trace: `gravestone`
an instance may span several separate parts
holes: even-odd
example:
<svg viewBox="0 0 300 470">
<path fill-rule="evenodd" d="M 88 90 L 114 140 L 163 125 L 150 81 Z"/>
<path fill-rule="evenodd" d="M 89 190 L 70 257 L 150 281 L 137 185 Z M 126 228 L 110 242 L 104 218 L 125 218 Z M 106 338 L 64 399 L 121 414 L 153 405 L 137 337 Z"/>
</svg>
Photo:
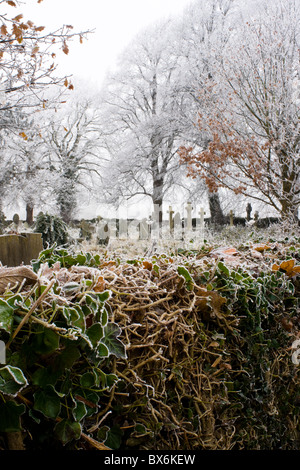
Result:
<svg viewBox="0 0 300 470">
<path fill-rule="evenodd" d="M 200 217 L 199 230 L 199 235 L 202 240 L 204 237 L 204 229 L 205 223 L 204 216 L 206 213 L 203 207 L 201 207 L 199 213 Z"/>
<path fill-rule="evenodd" d="M 147 221 L 147 218 L 143 218 L 140 223 L 139 226 L 139 239 L 142 240 L 147 240 L 149 237 L 149 225 Z"/>
<path fill-rule="evenodd" d="M 108 245 L 109 240 L 111 235 L 109 226 L 108 221 L 102 218 L 99 218 L 96 231 L 97 233 L 97 243 L 100 245 Z"/>
<path fill-rule="evenodd" d="M 13 222 L 15 230 L 18 231 L 18 228 L 20 223 L 20 219 L 18 214 L 17 213 L 13 215 Z"/>
<path fill-rule="evenodd" d="M 90 240 L 92 236 L 92 234 L 95 230 L 95 229 L 91 224 L 84 220 L 82 220 L 80 226 L 80 238 L 87 239 L 85 240 Z"/>
<path fill-rule="evenodd" d="M 186 221 L 186 225 L 185 229 L 188 233 L 192 231 L 192 212 L 193 208 L 191 203 L 189 202 L 188 202 L 186 207 L 187 215 Z"/>
<path fill-rule="evenodd" d="M 169 230 L 172 238 L 174 235 L 174 220 L 173 216 L 174 212 L 172 209 L 172 206 L 169 206 L 169 211 L 167 211 L 169 215 Z"/>
<path fill-rule="evenodd" d="M 182 221 L 181 216 L 179 212 L 176 212 L 173 219 L 174 227 L 174 238 L 177 240 L 182 240 L 183 234 Z"/>
</svg>

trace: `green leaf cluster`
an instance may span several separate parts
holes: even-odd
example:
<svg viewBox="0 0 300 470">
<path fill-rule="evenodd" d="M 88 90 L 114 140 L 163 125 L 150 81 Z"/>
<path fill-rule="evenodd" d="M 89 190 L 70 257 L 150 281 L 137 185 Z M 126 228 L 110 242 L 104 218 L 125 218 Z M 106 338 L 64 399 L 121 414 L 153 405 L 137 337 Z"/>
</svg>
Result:
<svg viewBox="0 0 300 470">
<path fill-rule="evenodd" d="M 35 446 L 47 434 L 63 445 L 69 445 L 81 437 L 88 423 L 108 403 L 112 389 L 119 380 L 112 366 L 114 358 L 127 358 L 125 347 L 120 338 L 121 330 L 117 324 L 109 320 L 110 312 L 107 302 L 110 297 L 110 291 L 96 292 L 92 290 L 91 280 L 86 279 L 82 282 L 71 286 L 59 286 L 56 282 L 44 303 L 41 303 L 14 338 L 13 333 L 20 322 L 47 286 L 39 285 L 29 291 L 16 293 L 6 290 L 5 297 L 0 299 L 0 340 L 9 345 L 6 351 L 6 364 L 0 365 L 0 419 L 2 432 L 21 431 L 25 426 L 30 429 L 40 423 L 48 428 L 42 436 L 37 427 Z M 54 255 L 72 264 L 75 258 L 68 258 L 66 251 L 60 251 Z M 47 253 L 53 255 L 54 250 L 46 250 L 40 255 L 43 262 L 47 259 Z M 77 255 L 76 260 L 86 263 L 88 256 Z"/>
</svg>

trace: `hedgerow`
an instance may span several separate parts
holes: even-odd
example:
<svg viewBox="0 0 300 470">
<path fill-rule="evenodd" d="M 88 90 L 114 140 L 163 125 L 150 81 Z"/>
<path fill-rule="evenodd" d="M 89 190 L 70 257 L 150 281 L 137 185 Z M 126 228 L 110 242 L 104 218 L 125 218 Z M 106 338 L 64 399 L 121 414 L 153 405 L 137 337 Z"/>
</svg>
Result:
<svg viewBox="0 0 300 470">
<path fill-rule="evenodd" d="M 52 247 L 42 252 L 29 269 L 31 274 L 18 272 L 14 285 L 5 282 L 8 273 L 3 271 L 0 316 L 1 324 L 0 339 L 6 343 L 6 363 L 0 367 L 0 426 L 2 448 L 13 448 L 14 441 L 28 449 L 56 448 L 71 449 L 194 449 L 299 449 L 300 368 L 292 359 L 292 345 L 299 333 L 299 247 L 296 242 L 291 250 L 282 244 L 259 244 L 221 250 L 204 244 L 201 250 L 158 253 L 148 257 L 120 258 L 105 251 L 100 254 L 85 253 Z"/>
</svg>

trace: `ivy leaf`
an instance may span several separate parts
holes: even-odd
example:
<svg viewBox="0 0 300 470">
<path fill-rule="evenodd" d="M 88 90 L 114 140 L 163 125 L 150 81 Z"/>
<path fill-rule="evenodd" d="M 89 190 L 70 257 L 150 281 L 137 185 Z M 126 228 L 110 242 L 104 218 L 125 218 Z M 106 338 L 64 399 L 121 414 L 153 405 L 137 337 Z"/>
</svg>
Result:
<svg viewBox="0 0 300 470">
<path fill-rule="evenodd" d="M 5 300 L 1 299 L 0 300 L 0 329 L 4 330 L 9 333 L 11 332 L 13 323 L 14 313 L 14 309 Z"/>
<path fill-rule="evenodd" d="M 87 329 L 86 334 L 89 338 L 93 346 L 93 348 L 96 348 L 103 337 L 104 335 L 104 330 L 101 324 L 99 323 L 94 323 L 92 326 Z"/>
<path fill-rule="evenodd" d="M 16 396 L 22 389 L 28 385 L 27 379 L 20 368 L 8 365 L 0 369 L 0 392 L 12 396 Z"/>
<path fill-rule="evenodd" d="M 34 404 L 33 408 L 38 411 L 39 411 L 45 416 L 49 418 L 56 419 L 60 412 L 61 407 L 60 398 L 58 394 L 52 385 L 47 385 L 44 390 L 37 391 L 34 395 Z"/>
<path fill-rule="evenodd" d="M 32 341 L 32 347 L 33 351 L 37 354 L 49 354 L 55 351 L 59 348 L 59 336 L 53 331 L 47 328 L 41 327 L 38 334 L 35 335 Z"/>
<path fill-rule="evenodd" d="M 113 427 L 109 429 L 107 433 L 107 437 L 105 441 L 105 445 L 112 449 L 119 449 L 119 446 L 120 448 L 122 442 L 123 432 L 120 428 L 119 426 L 113 426 Z"/>
<path fill-rule="evenodd" d="M 93 387 L 95 384 L 95 378 L 94 374 L 90 372 L 87 372 L 83 374 L 80 379 L 80 383 L 82 387 L 89 388 Z"/>
<path fill-rule="evenodd" d="M 72 414 L 74 418 L 74 420 L 78 422 L 82 420 L 87 414 L 87 410 L 86 406 L 82 401 L 78 401 L 74 399 L 73 400 L 75 404 L 74 408 L 72 410 Z"/>
<path fill-rule="evenodd" d="M 64 419 L 55 425 L 54 431 L 56 435 L 63 444 L 64 445 L 65 445 L 69 442 L 74 439 L 77 440 L 80 438 L 81 434 L 81 425 L 77 422 L 72 422 L 68 419 Z"/>
<path fill-rule="evenodd" d="M 97 350 L 97 357 L 99 358 L 108 357 L 110 353 L 108 347 L 102 342 L 101 341 L 98 345 Z"/>
<path fill-rule="evenodd" d="M 63 310 L 63 315 L 67 322 L 68 326 L 73 326 L 79 329 L 84 332 L 86 327 L 85 318 L 84 314 L 80 306 L 70 307 L 65 307 L 64 305 Z"/>
<path fill-rule="evenodd" d="M 228 277 L 230 274 L 230 272 L 228 268 L 221 262 L 219 262 L 217 266 L 218 266 L 219 271 L 223 273 Z"/>
<path fill-rule="evenodd" d="M 186 283 L 187 290 L 191 291 L 193 289 L 194 281 L 192 277 L 186 268 L 182 266 L 178 266 L 177 271 L 179 275 L 185 279 Z"/>
<path fill-rule="evenodd" d="M 120 328 L 117 324 L 113 323 L 108 323 L 104 328 L 104 336 L 102 340 L 100 341 L 106 346 L 107 346 L 109 353 L 114 355 L 119 358 L 123 358 L 123 359 L 127 358 L 126 349 L 125 351 L 125 346 L 118 338 L 118 337 L 121 333 L 121 329 Z"/>
<path fill-rule="evenodd" d="M 1 415 L 0 424 L 0 432 L 17 432 L 22 430 L 20 419 L 21 415 L 25 413 L 26 409 L 25 404 L 17 404 L 11 400 L 0 405 L 0 417 Z"/>
</svg>

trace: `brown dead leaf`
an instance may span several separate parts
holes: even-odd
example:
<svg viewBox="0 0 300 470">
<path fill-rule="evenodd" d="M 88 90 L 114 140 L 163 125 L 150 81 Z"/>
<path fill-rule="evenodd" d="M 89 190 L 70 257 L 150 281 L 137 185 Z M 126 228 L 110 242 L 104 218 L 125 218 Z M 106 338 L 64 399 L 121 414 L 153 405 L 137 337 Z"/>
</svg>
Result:
<svg viewBox="0 0 300 470">
<path fill-rule="evenodd" d="M 153 267 L 152 263 L 148 261 L 143 261 L 143 267 L 148 270 L 151 271 L 152 271 L 152 267 Z"/>
<path fill-rule="evenodd" d="M 231 370 L 232 370 L 232 366 L 228 363 L 224 362 L 220 364 L 220 369 Z"/>
<path fill-rule="evenodd" d="M 218 292 L 214 291 L 208 291 L 203 288 L 197 287 L 195 291 L 196 296 L 198 297 L 195 303 L 196 306 L 198 306 L 202 313 L 208 318 L 216 316 L 220 318 L 224 316 L 222 309 L 223 305 L 227 302 L 227 299 L 221 296 Z"/>
<path fill-rule="evenodd" d="M 220 362 L 222 360 L 222 356 L 220 355 L 213 363 L 211 367 L 215 368 Z"/>
<path fill-rule="evenodd" d="M 210 254 L 213 256 L 218 257 L 229 257 L 238 255 L 240 253 L 233 247 L 222 247 L 212 250 Z"/>
<path fill-rule="evenodd" d="M 8 286 L 9 287 L 13 288 L 21 285 L 21 283 L 28 284 L 35 284 L 38 279 L 37 275 L 29 268 L 24 266 L 19 266 L 21 267 L 0 268 L 0 294 L 4 293 Z"/>
<path fill-rule="evenodd" d="M 20 14 L 18 15 L 11 20 L 18 22 L 23 18 L 23 14 Z"/>
<path fill-rule="evenodd" d="M 3 24 L 0 29 L 1 34 L 4 36 L 8 34 L 7 28 L 6 25 Z"/>
<path fill-rule="evenodd" d="M 208 347 L 214 347 L 212 348 L 219 347 L 219 343 L 216 341 L 214 341 L 210 343 Z"/>
<path fill-rule="evenodd" d="M 67 44 L 66 43 L 65 41 L 62 48 L 62 49 L 65 54 L 67 55 L 69 52 L 69 48 Z"/>
</svg>

